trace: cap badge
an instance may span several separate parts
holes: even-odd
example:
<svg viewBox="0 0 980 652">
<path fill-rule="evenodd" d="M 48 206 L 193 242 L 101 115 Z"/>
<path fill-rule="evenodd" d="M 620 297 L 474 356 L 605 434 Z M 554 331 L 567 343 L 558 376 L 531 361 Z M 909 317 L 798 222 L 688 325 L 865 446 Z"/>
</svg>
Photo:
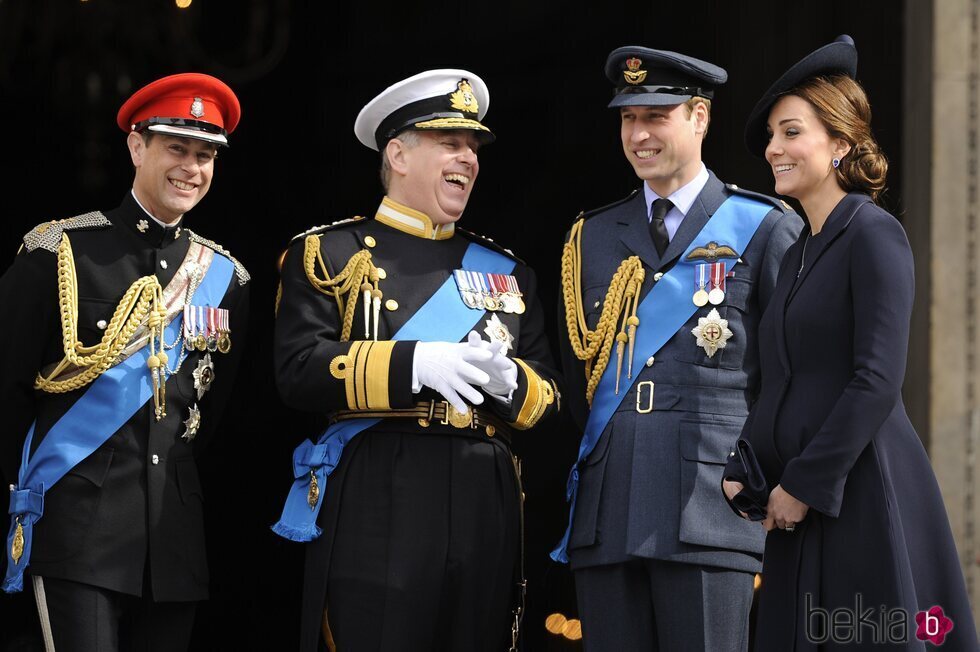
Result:
<svg viewBox="0 0 980 652">
<path fill-rule="evenodd" d="M 479 113 L 479 108 L 478 103 L 472 88 L 467 79 L 461 79 L 457 84 L 457 90 L 451 93 L 449 96 L 451 108 L 468 113 Z"/>
<path fill-rule="evenodd" d="M 194 97 L 190 110 L 190 114 L 194 117 L 199 119 L 204 116 L 204 104 L 202 98 L 198 97 Z"/>
<path fill-rule="evenodd" d="M 628 84 L 635 85 L 642 83 L 646 79 L 647 71 L 639 69 L 643 62 L 639 58 L 631 57 L 625 61 L 628 70 L 624 70 L 623 73 L 625 80 Z"/>
</svg>

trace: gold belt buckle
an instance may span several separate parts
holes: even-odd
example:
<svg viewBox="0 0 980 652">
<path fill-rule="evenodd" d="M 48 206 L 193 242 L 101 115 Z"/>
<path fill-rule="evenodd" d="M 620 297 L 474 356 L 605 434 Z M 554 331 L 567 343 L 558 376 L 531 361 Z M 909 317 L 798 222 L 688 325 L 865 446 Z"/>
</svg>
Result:
<svg viewBox="0 0 980 652">
<path fill-rule="evenodd" d="M 458 428 L 474 428 L 473 418 L 473 414 L 472 410 L 468 409 L 464 412 L 459 412 L 447 401 L 442 401 L 445 408 L 444 416 L 441 422 L 444 425 L 448 424 Z"/>
<path fill-rule="evenodd" d="M 651 381 L 643 381 L 638 383 L 636 393 L 636 413 L 644 414 L 652 412 L 654 408 L 654 383 Z M 649 387 L 649 396 L 644 407 L 642 397 L 644 385 Z"/>
</svg>

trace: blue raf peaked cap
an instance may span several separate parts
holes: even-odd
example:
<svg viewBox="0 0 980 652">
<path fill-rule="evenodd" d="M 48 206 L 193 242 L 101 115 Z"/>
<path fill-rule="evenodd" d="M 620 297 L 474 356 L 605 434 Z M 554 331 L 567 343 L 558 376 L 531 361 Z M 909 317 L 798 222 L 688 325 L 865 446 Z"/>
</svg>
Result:
<svg viewBox="0 0 980 652">
<path fill-rule="evenodd" d="M 636 46 L 619 47 L 608 55 L 605 67 L 605 75 L 615 86 L 615 95 L 608 106 L 612 108 L 628 106 L 666 106 L 680 104 L 694 97 L 713 98 L 715 88 L 727 82 L 727 72 L 719 66 L 679 53 Z"/>
<path fill-rule="evenodd" d="M 766 127 L 769 114 L 772 107 L 781 96 L 789 93 L 803 82 L 815 76 L 842 74 L 853 79 L 856 75 L 858 54 L 853 40 L 849 35 L 840 35 L 835 41 L 812 52 L 788 69 L 766 92 L 757 103 L 750 114 L 745 129 L 745 141 L 750 152 L 759 157 L 764 157 L 769 138 Z"/>
</svg>

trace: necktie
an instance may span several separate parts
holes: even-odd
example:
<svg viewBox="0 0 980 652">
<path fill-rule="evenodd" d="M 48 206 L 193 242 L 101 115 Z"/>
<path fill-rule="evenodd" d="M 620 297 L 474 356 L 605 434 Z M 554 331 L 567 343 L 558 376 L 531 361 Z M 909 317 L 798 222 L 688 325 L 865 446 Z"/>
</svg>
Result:
<svg viewBox="0 0 980 652">
<path fill-rule="evenodd" d="M 673 206 L 672 202 L 667 199 L 661 198 L 653 201 L 652 218 L 649 227 L 652 239 L 659 256 L 662 257 L 668 245 L 669 239 L 664 219 L 666 215 Z"/>
</svg>

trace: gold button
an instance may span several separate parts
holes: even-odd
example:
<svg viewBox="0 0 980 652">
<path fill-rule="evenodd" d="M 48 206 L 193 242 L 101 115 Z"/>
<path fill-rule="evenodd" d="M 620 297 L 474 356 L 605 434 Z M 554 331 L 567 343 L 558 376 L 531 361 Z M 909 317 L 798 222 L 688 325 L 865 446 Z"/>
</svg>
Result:
<svg viewBox="0 0 980 652">
<path fill-rule="evenodd" d="M 493 437 L 495 434 L 495 427 L 492 425 L 487 425 L 485 429 L 486 435 L 489 437 Z"/>
<path fill-rule="evenodd" d="M 663 276 L 663 272 L 658 272 L 654 274 L 653 278 L 655 282 L 660 280 Z"/>
<path fill-rule="evenodd" d="M 646 364 L 647 367 L 652 367 L 656 359 L 652 356 L 647 359 Z"/>
<path fill-rule="evenodd" d="M 417 420 L 419 425 L 424 428 L 428 428 L 430 425 L 430 421 L 426 418 L 420 418 Z"/>
<path fill-rule="evenodd" d="M 377 268 L 378 277 L 381 281 L 382 280 L 386 279 L 386 271 L 382 268 Z"/>
<path fill-rule="evenodd" d="M 365 236 L 364 241 L 367 246 L 372 248 L 376 246 L 376 240 L 371 236 Z"/>
<path fill-rule="evenodd" d="M 390 299 L 385 302 L 385 306 L 387 310 L 392 311 L 398 310 L 399 305 L 394 299 Z"/>
</svg>

